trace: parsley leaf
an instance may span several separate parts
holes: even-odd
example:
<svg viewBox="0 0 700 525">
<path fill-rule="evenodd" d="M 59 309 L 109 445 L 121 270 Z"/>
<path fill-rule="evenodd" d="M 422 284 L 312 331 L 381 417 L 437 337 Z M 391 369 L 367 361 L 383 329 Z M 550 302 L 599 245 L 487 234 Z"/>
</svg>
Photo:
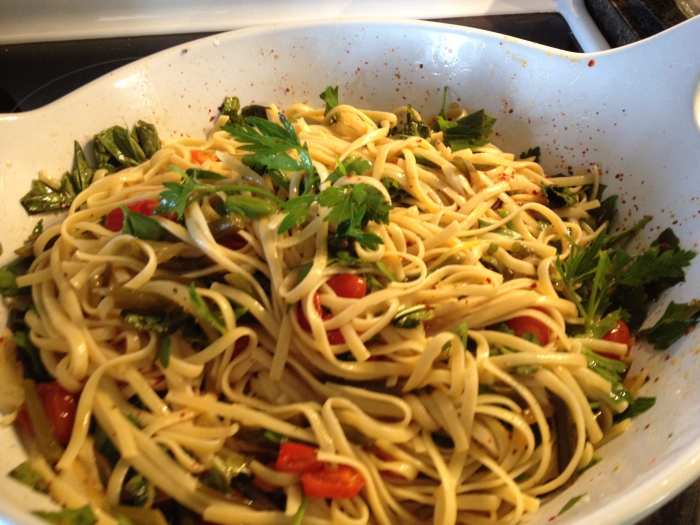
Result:
<svg viewBox="0 0 700 525">
<path fill-rule="evenodd" d="M 519 154 L 519 159 L 526 159 L 534 157 L 534 162 L 539 163 L 541 154 L 540 146 L 536 146 L 529 149 Z"/>
<path fill-rule="evenodd" d="M 577 193 L 572 192 L 568 187 L 559 187 L 549 184 L 542 187 L 548 202 L 552 208 L 561 208 L 575 205 L 578 201 Z"/>
<path fill-rule="evenodd" d="M 34 469 L 28 461 L 24 461 L 8 473 L 9 476 L 19 482 L 31 488 L 36 491 L 44 493 L 48 493 L 49 484 L 38 471 Z"/>
<path fill-rule="evenodd" d="M 296 197 L 287 201 L 283 204 L 282 209 L 287 213 L 278 227 L 278 233 L 284 233 L 297 226 L 307 221 L 311 212 L 311 206 L 316 200 L 316 195 L 310 194 Z"/>
<path fill-rule="evenodd" d="M 135 236 L 140 239 L 147 240 L 157 241 L 163 238 L 166 232 L 154 218 L 130 210 L 128 207 L 124 206 L 121 208 L 124 215 L 124 220 L 122 230 L 123 233 Z"/>
<path fill-rule="evenodd" d="M 336 227 L 335 236 L 359 242 L 364 248 L 375 249 L 383 241 L 375 234 L 363 231 L 369 222 L 387 223 L 389 215 L 389 205 L 385 200 L 383 195 L 375 188 L 367 184 L 360 183 L 341 187 L 332 187 L 328 188 L 317 195 L 312 194 L 299 196 L 284 203 L 283 208 L 287 213 L 278 228 L 278 233 L 283 233 L 307 221 L 311 212 L 311 206 L 314 202 L 331 209 L 325 219 L 331 224 Z"/>
<path fill-rule="evenodd" d="M 688 266 L 696 255 L 693 251 L 676 248 L 672 248 L 661 252 L 659 246 L 653 246 L 640 255 L 633 259 L 631 263 L 627 266 L 624 273 L 620 275 L 619 281 L 622 285 L 635 287 L 644 286 L 661 281 L 669 283 L 667 287 L 672 286 L 684 280 L 685 275 L 684 268 Z"/>
<path fill-rule="evenodd" d="M 372 166 L 370 162 L 359 157 L 353 157 L 351 158 L 347 158 L 338 164 L 333 172 L 328 176 L 327 180 L 332 184 L 342 177 L 355 173 L 357 175 L 362 175 L 372 168 Z"/>
<path fill-rule="evenodd" d="M 319 95 L 321 99 L 325 102 L 325 109 L 324 114 L 329 114 L 327 113 L 339 104 L 339 90 L 338 86 L 327 86 L 323 92 Z"/>
<path fill-rule="evenodd" d="M 82 507 L 73 509 L 65 509 L 58 511 L 36 511 L 32 513 L 50 523 L 58 525 L 92 525 L 97 523 L 97 519 L 90 506 L 87 505 Z"/>
<path fill-rule="evenodd" d="M 453 151 L 482 146 L 487 143 L 496 119 L 491 117 L 482 109 L 459 119 L 453 123 L 456 124 L 444 130 L 443 135 L 446 144 L 452 147 Z"/>
<path fill-rule="evenodd" d="M 306 146 L 302 146 L 296 133 L 286 117 L 279 113 L 280 125 L 258 117 L 247 117 L 241 122 L 225 124 L 224 129 L 240 143 L 243 150 L 250 152 L 243 160 L 247 163 L 262 167 L 268 170 L 293 171 L 304 171 L 309 177 L 313 175 L 313 168 L 310 155 Z M 295 151 L 298 158 L 293 158 L 288 151 Z"/>
<path fill-rule="evenodd" d="M 659 350 L 665 350 L 695 326 L 700 319 L 700 300 L 694 300 L 688 303 L 679 303 L 671 302 L 660 319 L 651 327 L 640 331 L 640 335 L 645 338 Z"/>
<path fill-rule="evenodd" d="M 628 368 L 627 364 L 619 360 L 607 358 L 585 348 L 581 353 L 586 357 L 588 368 L 590 369 L 608 381 L 612 387 L 610 394 L 610 400 L 615 404 L 630 400 L 630 393 L 622 386 L 622 380 Z"/>
</svg>

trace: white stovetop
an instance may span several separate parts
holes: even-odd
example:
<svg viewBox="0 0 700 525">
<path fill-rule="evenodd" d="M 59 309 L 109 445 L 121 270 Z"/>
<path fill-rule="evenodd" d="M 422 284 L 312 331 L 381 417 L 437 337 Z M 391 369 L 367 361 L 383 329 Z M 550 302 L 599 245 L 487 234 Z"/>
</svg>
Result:
<svg viewBox="0 0 700 525">
<path fill-rule="evenodd" d="M 144 35 L 215 31 L 282 22 L 364 17 L 393 19 L 400 18 L 436 19 L 454 17 L 532 12 L 560 12 L 569 24 L 585 52 L 606 49 L 607 45 L 588 15 L 581 0 L 336 0 L 120 0 L 0 0 L 0 44 Z"/>
</svg>

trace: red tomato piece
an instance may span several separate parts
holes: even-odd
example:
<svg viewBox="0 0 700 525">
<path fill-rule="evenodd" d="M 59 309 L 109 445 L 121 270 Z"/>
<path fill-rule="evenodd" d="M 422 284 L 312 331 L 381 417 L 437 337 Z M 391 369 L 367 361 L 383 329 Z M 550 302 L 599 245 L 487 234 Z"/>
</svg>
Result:
<svg viewBox="0 0 700 525">
<path fill-rule="evenodd" d="M 198 164 L 202 164 L 208 160 L 216 160 L 215 153 L 211 151 L 197 150 L 192 150 L 190 153 L 192 162 Z"/>
<path fill-rule="evenodd" d="M 316 459 L 317 449 L 313 447 L 299 443 L 289 442 L 283 442 L 280 447 L 275 465 L 275 469 L 279 471 L 299 474 L 307 471 L 321 468 L 324 465 Z"/>
<path fill-rule="evenodd" d="M 327 332 L 327 336 L 328 340 L 331 345 L 337 345 L 344 344 L 345 340 L 343 335 L 339 329 L 332 329 Z"/>
<path fill-rule="evenodd" d="M 550 339 L 550 331 L 548 327 L 540 321 L 528 316 L 520 316 L 508 320 L 506 323 L 516 336 L 521 337 L 525 336 L 527 334 L 534 336 L 541 345 L 545 345 L 549 343 Z"/>
<path fill-rule="evenodd" d="M 603 339 L 608 341 L 627 345 L 628 353 L 632 342 L 632 336 L 629 327 L 625 321 L 619 320 L 616 326 L 605 335 L 604 334 Z M 613 354 L 602 352 L 600 353 L 604 356 L 613 359 L 622 360 L 626 355 Z"/>
<path fill-rule="evenodd" d="M 311 328 L 303 309 L 302 303 L 301 301 L 296 304 L 296 314 L 297 320 L 302 329 L 307 332 L 311 332 Z M 345 340 L 339 329 L 334 329 L 327 332 L 327 337 L 330 344 L 335 345 L 344 344 Z M 313 301 L 314 307 L 321 317 L 321 318 L 325 320 L 331 317 L 330 313 L 324 310 L 320 302 L 320 297 L 317 292 L 314 296 Z"/>
<path fill-rule="evenodd" d="M 243 237 L 236 233 L 233 233 L 217 240 L 218 244 L 235 251 L 241 249 L 247 245 L 247 241 Z"/>
<path fill-rule="evenodd" d="M 33 429 L 32 424 L 25 406 L 23 405 L 19 410 L 15 422 L 16 426 L 18 427 L 21 433 L 31 436 L 33 435 Z"/>
<path fill-rule="evenodd" d="M 43 407 L 50 424 L 55 437 L 62 445 L 66 445 L 70 439 L 77 408 L 77 399 L 75 395 L 67 391 L 55 381 L 50 383 L 41 383 L 37 385 L 37 390 L 42 401 Z"/>
<path fill-rule="evenodd" d="M 248 345 L 249 343 L 249 337 L 246 335 L 236 340 L 235 344 L 234 345 L 234 351 L 237 352 L 243 351 Z"/>
<path fill-rule="evenodd" d="M 603 339 L 608 341 L 623 344 L 629 347 L 631 340 L 631 333 L 629 327 L 625 321 L 619 320 L 616 326 L 605 335 Z"/>
<path fill-rule="evenodd" d="M 121 208 L 115 208 L 107 214 L 104 220 L 104 224 L 106 228 L 112 231 L 117 232 L 121 231 L 123 226 L 124 218 L 124 214 Z"/>
<path fill-rule="evenodd" d="M 355 469 L 346 465 L 324 465 L 321 469 L 304 472 L 301 476 L 301 480 L 304 493 L 307 497 L 342 499 L 356 497 L 364 486 L 365 482 L 361 474 Z"/>
<path fill-rule="evenodd" d="M 359 275 L 348 273 L 334 274 L 327 282 L 327 283 L 334 291 L 338 296 L 346 298 L 363 298 L 367 292 L 367 284 L 365 279 Z"/>
<path fill-rule="evenodd" d="M 303 308 L 301 300 L 296 306 L 296 312 L 297 320 L 299 324 L 306 332 L 310 332 L 311 328 Z M 324 320 L 325 318 L 320 301 L 320 297 L 318 293 L 315 293 L 313 299 L 313 304 L 315 309 Z"/>
<path fill-rule="evenodd" d="M 106 228 L 112 231 L 118 232 L 122 230 L 124 221 L 124 214 L 121 208 L 115 208 L 106 215 L 104 222 Z M 137 201 L 126 206 L 132 211 L 147 216 L 153 216 L 159 203 L 157 200 L 151 199 L 145 199 L 147 200 Z"/>
</svg>

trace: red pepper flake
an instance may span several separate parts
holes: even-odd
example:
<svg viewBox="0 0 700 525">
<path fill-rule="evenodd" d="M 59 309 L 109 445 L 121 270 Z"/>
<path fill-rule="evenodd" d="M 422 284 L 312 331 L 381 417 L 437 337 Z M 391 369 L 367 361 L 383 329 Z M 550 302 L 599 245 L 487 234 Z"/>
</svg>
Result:
<svg viewBox="0 0 700 525">
<path fill-rule="evenodd" d="M 595 66 L 596 62 L 594 59 L 590 59 L 587 64 L 589 68 Z"/>
</svg>

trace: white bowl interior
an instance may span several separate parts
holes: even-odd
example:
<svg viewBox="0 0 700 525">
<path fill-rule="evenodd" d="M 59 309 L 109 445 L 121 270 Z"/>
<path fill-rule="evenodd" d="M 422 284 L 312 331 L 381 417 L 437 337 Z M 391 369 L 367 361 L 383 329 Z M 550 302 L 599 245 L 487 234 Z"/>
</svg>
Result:
<svg viewBox="0 0 700 525">
<path fill-rule="evenodd" d="M 621 193 L 624 219 L 654 214 L 649 236 L 672 224 L 686 246 L 697 248 L 700 240 L 700 182 L 696 179 L 700 156 L 700 54 L 691 52 L 700 40 L 700 18 L 643 43 L 618 50 L 590 55 L 574 55 L 482 31 L 418 22 L 385 23 L 355 22 L 246 30 L 210 38 L 168 50 L 115 71 L 47 107 L 24 114 L 0 116 L 0 192 L 4 200 L 0 237 L 5 248 L 3 262 L 32 229 L 36 219 L 28 219 L 17 201 L 41 168 L 59 176 L 71 163 L 71 140 L 88 141 L 95 132 L 114 123 L 133 124 L 138 118 L 154 122 L 163 136 L 204 135 L 224 96 L 235 94 L 243 101 L 287 103 L 301 100 L 319 104 L 318 95 L 327 84 L 339 84 L 342 100 L 363 107 L 392 108 L 409 102 L 427 113 L 438 110 L 443 85 L 471 109 L 484 108 L 498 119 L 494 142 L 514 153 L 540 144 L 545 166 L 552 173 L 597 162 L 602 165 L 610 192 Z M 531 524 L 545 525 L 573 495 L 588 494 L 575 508 L 555 520 L 558 524 L 585 523 L 620 525 L 648 512 L 700 474 L 700 419 L 696 418 L 700 395 L 694 381 L 700 374 L 697 330 L 663 354 L 641 346 L 633 351 L 639 356 L 634 366 L 651 369 L 651 379 L 643 394 L 658 396 L 655 408 L 636 419 L 631 430 L 602 449 L 604 461 L 586 472 L 573 486 L 546 502 Z M 0 512 L 22 524 L 34 522 L 22 512 L 38 508 L 39 502 L 28 490 L 3 476 L 0 483 L 6 501 L 0 505 Z M 700 279 L 699 260 L 691 267 L 687 281 L 662 297 L 655 314 L 671 300 L 684 301 L 696 296 Z M 0 470 L 5 473 L 21 461 L 22 454 L 10 429 L 0 430 Z"/>
</svg>

